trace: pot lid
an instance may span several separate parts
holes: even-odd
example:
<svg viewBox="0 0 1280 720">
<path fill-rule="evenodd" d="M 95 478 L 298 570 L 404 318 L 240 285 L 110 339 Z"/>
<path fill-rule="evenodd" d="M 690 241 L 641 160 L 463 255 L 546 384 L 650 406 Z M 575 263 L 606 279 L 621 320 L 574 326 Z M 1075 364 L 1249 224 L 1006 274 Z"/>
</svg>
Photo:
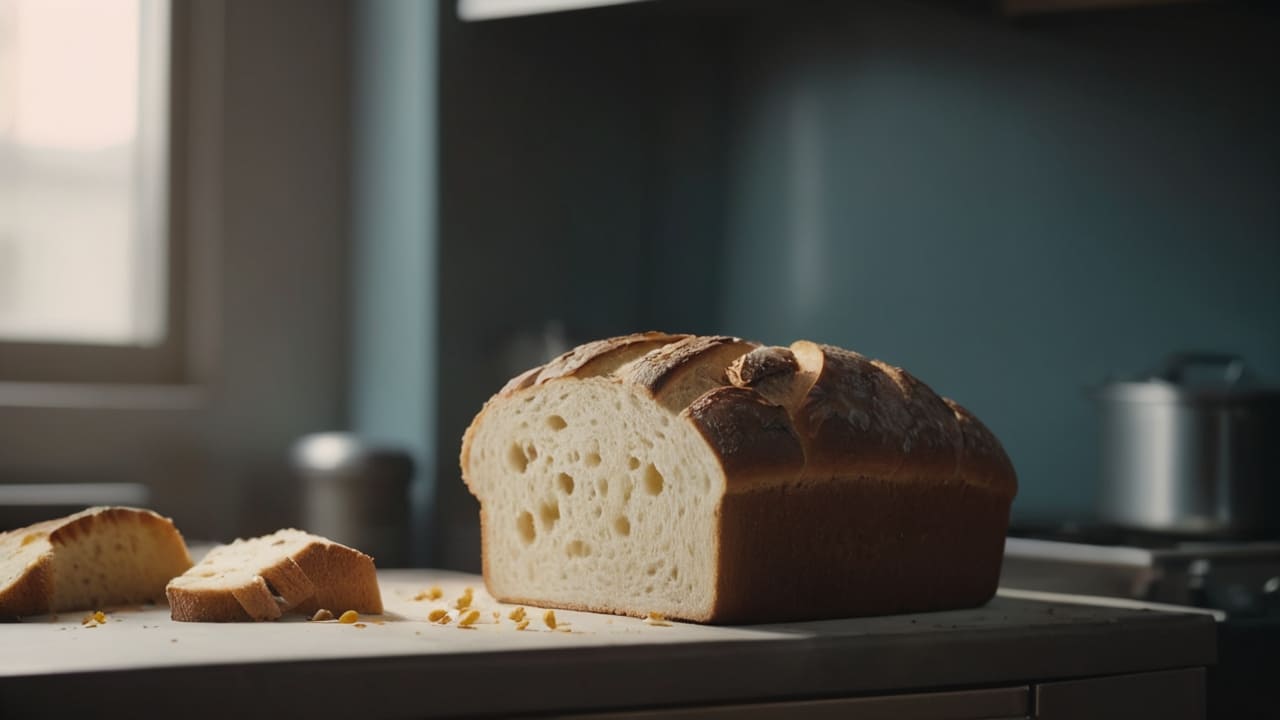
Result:
<svg viewBox="0 0 1280 720">
<path fill-rule="evenodd" d="M 1183 401 L 1210 402 L 1230 402 L 1272 400 L 1280 400 L 1280 389 L 1264 386 L 1240 356 L 1230 354 L 1199 352 L 1182 352 L 1169 355 L 1159 367 L 1146 373 L 1138 379 L 1105 383 L 1096 391 L 1099 398 L 1138 402 L 1165 403 Z"/>
</svg>

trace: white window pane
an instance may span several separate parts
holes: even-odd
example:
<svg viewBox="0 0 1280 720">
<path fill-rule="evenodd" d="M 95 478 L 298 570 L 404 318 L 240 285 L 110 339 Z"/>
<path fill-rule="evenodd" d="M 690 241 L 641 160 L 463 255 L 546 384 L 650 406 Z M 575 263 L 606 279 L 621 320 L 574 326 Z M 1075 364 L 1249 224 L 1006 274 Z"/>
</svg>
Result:
<svg viewBox="0 0 1280 720">
<path fill-rule="evenodd" d="M 164 334 L 164 149 L 167 143 L 167 6 L 154 0 L 0 0 L 0 339 L 115 344 L 147 344 L 159 341 Z"/>
</svg>

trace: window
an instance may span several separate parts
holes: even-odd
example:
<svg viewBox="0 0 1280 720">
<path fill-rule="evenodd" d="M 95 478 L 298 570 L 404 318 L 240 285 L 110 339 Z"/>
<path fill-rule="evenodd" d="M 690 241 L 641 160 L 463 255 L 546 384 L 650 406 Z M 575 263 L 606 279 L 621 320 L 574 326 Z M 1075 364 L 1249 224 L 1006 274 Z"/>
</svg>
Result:
<svg viewBox="0 0 1280 720">
<path fill-rule="evenodd" d="M 169 239 L 169 4 L 164 0 L 0 0 L 0 380 L 160 380 L 176 339 L 171 272 L 174 250 Z"/>
</svg>

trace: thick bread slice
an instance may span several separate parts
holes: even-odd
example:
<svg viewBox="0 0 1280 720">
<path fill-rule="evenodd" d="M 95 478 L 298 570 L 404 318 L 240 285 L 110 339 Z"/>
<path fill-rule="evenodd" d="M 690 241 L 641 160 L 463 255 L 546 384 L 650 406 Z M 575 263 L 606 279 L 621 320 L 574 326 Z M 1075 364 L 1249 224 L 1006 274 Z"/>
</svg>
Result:
<svg viewBox="0 0 1280 720">
<path fill-rule="evenodd" d="M 637 615 L 653 612 L 703 622 L 772 621 L 963 607 L 984 603 L 995 591 L 1016 475 L 999 442 L 975 417 L 903 370 L 839 348 L 799 340 L 789 348 L 765 347 L 735 338 L 645 333 L 589 343 L 514 380 L 488 402 L 464 435 L 461 462 L 464 481 L 481 502 L 483 562 L 487 587 L 499 600 Z"/>
<path fill-rule="evenodd" d="M 192 565 L 184 540 L 171 521 L 148 510 L 120 507 L 94 507 L 75 514 L 0 534 L 0 620 L 63 611 L 97 609 L 106 606 L 160 600 L 166 583 Z"/>
<path fill-rule="evenodd" d="M 337 613 L 352 609 L 362 613 L 382 613 L 382 606 L 373 559 L 359 551 L 299 530 L 285 529 L 263 537 L 238 540 L 211 550 L 201 562 L 170 582 L 166 589 L 173 621 L 224 622 L 275 620 L 288 612 L 310 614 L 322 607 Z"/>
</svg>

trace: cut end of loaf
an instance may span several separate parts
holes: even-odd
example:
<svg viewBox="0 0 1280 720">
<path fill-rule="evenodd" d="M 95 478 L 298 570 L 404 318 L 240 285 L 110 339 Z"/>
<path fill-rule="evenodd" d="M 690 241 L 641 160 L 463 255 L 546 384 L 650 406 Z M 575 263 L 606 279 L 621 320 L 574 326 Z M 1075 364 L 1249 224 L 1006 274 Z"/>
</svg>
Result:
<svg viewBox="0 0 1280 720">
<path fill-rule="evenodd" d="M 605 612 L 641 615 L 651 611 L 674 617 L 705 619 L 712 613 L 715 535 L 714 512 L 724 488 L 721 475 L 692 428 L 632 387 L 602 378 L 549 383 L 495 410 L 472 440 L 470 483 L 484 503 L 483 530 L 487 582 L 493 595 L 506 601 L 535 602 Z"/>
</svg>

